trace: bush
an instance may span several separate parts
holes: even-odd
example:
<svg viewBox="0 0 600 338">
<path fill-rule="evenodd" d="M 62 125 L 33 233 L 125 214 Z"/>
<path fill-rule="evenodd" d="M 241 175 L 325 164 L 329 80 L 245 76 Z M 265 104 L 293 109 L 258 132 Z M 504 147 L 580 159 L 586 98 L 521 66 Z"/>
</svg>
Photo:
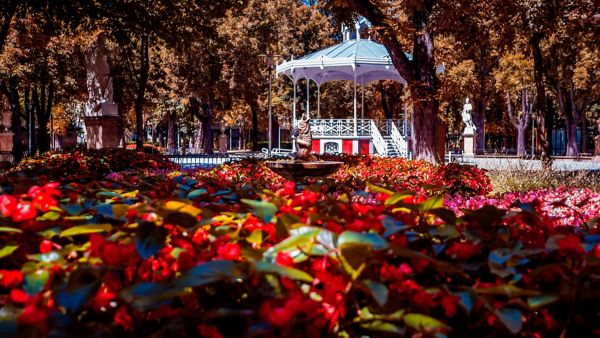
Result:
<svg viewBox="0 0 600 338">
<path fill-rule="evenodd" d="M 596 171 L 562 171 L 540 170 L 508 169 L 506 170 L 492 170 L 487 172 L 492 184 L 494 193 L 519 192 L 542 189 L 555 189 L 560 187 L 583 188 L 587 188 L 600 193 L 600 172 Z"/>
<path fill-rule="evenodd" d="M 154 169 L 175 169 L 179 167 L 170 161 L 163 154 L 149 154 L 118 148 L 113 149 L 83 150 L 62 153 L 58 152 L 50 152 L 30 158 L 26 158 L 9 171 L 8 174 L 14 176 L 44 177 L 49 180 L 58 180 L 101 179 L 110 172 L 114 172 L 135 169 L 139 170 Z"/>
<path fill-rule="evenodd" d="M 588 217 L 590 224 L 582 227 L 556 226 L 538 203 L 512 205 L 511 210 L 485 206 L 458 215 L 443 206 L 444 198 L 433 191 L 427 200 L 406 189 L 396 193 L 371 185 L 368 191 L 336 191 L 328 194 L 314 187 L 285 182 L 275 191 L 264 190 L 250 175 L 242 187 L 228 190 L 188 176 L 161 176 L 151 185 L 141 184 L 133 189 L 128 182 L 114 181 L 61 185 L 54 183 L 33 187 L 23 194 L 0 195 L 0 258 L 3 262 L 0 278 L 3 336 L 73 336 L 88 328 L 109 336 L 241 336 L 250 335 L 311 337 L 320 336 L 395 336 L 399 335 L 440 336 L 558 336 L 564 329 L 570 336 L 588 336 L 597 329 L 598 298 L 600 255 L 598 224 Z"/>
</svg>

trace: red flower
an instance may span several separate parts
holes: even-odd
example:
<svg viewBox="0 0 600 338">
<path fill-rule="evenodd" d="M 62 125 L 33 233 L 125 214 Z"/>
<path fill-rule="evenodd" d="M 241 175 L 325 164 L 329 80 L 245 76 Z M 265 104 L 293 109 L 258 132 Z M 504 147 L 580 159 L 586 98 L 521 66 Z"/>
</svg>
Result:
<svg viewBox="0 0 600 338">
<path fill-rule="evenodd" d="M 41 253 L 44 254 L 49 252 L 55 249 L 55 248 L 58 249 L 62 248 L 61 246 L 51 241 L 47 240 L 43 240 L 40 244 L 39 248 Z"/>
<path fill-rule="evenodd" d="M 60 192 L 57 188 L 59 183 L 49 183 L 42 187 L 36 186 L 32 186 L 29 190 L 27 196 L 31 198 L 34 206 L 45 212 L 52 206 L 58 205 L 58 202 L 55 197 L 60 196 Z"/>
<path fill-rule="evenodd" d="M 476 245 L 469 242 L 453 242 L 446 250 L 447 255 L 461 261 L 467 260 L 479 253 L 481 249 L 481 245 Z"/>
<path fill-rule="evenodd" d="M 104 263 L 110 266 L 117 266 L 134 265 L 140 259 L 134 244 L 123 245 L 107 240 L 99 234 L 93 234 L 90 238 L 90 255 L 94 257 L 100 257 Z"/>
<path fill-rule="evenodd" d="M 114 318 L 115 325 L 116 324 L 122 326 L 125 330 L 129 331 L 133 329 L 133 322 L 132 324 L 133 319 L 131 315 L 127 312 L 127 308 L 125 306 L 121 306 L 116 312 Z"/>
<path fill-rule="evenodd" d="M 564 238 L 558 239 L 557 242 L 559 249 L 566 251 L 571 251 L 579 254 L 583 254 L 585 250 L 581 247 L 580 242 L 581 242 L 578 236 L 571 234 Z"/>
<path fill-rule="evenodd" d="M 381 265 L 380 275 L 383 279 L 392 280 L 398 281 L 404 279 L 405 275 L 410 274 L 413 272 L 412 268 L 408 264 L 404 263 L 397 267 L 391 265 L 384 262 L 382 266 Z"/>
<path fill-rule="evenodd" d="M 281 251 L 277 253 L 276 259 L 276 263 L 283 266 L 293 267 L 294 263 L 294 261 L 290 254 L 286 252 L 281 252 Z"/>
<path fill-rule="evenodd" d="M 222 245 L 218 248 L 217 253 L 219 258 L 230 260 L 236 260 L 240 259 L 240 253 L 241 255 L 240 246 L 236 243 L 229 243 Z"/>
<path fill-rule="evenodd" d="M 42 331 L 46 331 L 47 327 L 47 319 L 49 314 L 49 310 L 45 308 L 39 307 L 35 304 L 28 304 L 24 309 L 18 319 L 19 324 L 24 325 L 30 325 L 39 327 Z"/>
<path fill-rule="evenodd" d="M 216 327 L 204 324 L 200 324 L 199 326 L 198 324 L 197 330 L 199 334 L 201 337 L 210 338 L 222 338 L 223 336 Z"/>
<path fill-rule="evenodd" d="M 2 213 L 2 216 L 7 217 L 11 216 L 15 210 L 17 206 L 17 200 L 15 197 L 8 195 L 1 195 L 0 198 L 0 213 Z"/>
<path fill-rule="evenodd" d="M 452 317 L 456 314 L 457 309 L 457 305 L 460 299 L 459 297 L 452 295 L 444 295 L 442 299 L 440 304 L 443 309 L 446 316 L 447 317 L 451 318 Z"/>
<path fill-rule="evenodd" d="M 284 183 L 283 194 L 286 195 L 294 195 L 296 186 L 295 182 L 291 181 L 287 181 Z"/>
<path fill-rule="evenodd" d="M 16 207 L 15 211 L 12 215 L 12 220 L 15 222 L 21 222 L 23 221 L 32 219 L 36 217 L 36 212 L 35 208 L 32 203 L 28 202 L 19 202 Z"/>
<path fill-rule="evenodd" d="M 30 296 L 22 290 L 20 289 L 12 289 L 10 292 L 9 297 L 10 299 L 13 303 L 22 304 L 26 303 L 30 298 Z"/>
<path fill-rule="evenodd" d="M 18 287 L 22 283 L 23 279 L 23 275 L 21 271 L 19 270 L 0 270 L 0 286 L 4 288 L 10 289 Z"/>
</svg>

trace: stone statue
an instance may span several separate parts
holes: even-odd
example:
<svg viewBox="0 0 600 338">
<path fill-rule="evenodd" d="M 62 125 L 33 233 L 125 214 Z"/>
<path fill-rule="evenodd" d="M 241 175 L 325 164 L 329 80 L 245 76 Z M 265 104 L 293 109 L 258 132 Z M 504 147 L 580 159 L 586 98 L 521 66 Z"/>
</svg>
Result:
<svg viewBox="0 0 600 338">
<path fill-rule="evenodd" d="M 86 106 L 85 112 L 87 116 L 104 115 L 117 115 L 117 111 L 116 106 L 113 102 L 113 83 L 107 59 L 107 50 L 105 44 L 105 37 L 101 34 L 96 41 L 86 53 L 85 58 L 87 77 L 87 84 L 89 97 Z"/>
<path fill-rule="evenodd" d="M 312 139 L 310 127 L 309 122 L 310 120 L 304 113 L 299 121 L 298 126 L 296 132 L 296 153 L 293 159 L 300 161 L 316 161 L 316 157 L 311 154 L 312 146 Z"/>
<path fill-rule="evenodd" d="M 462 117 L 463 121 L 465 124 L 465 128 L 463 132 L 463 134 L 473 134 L 476 130 L 476 128 L 473 122 L 471 113 L 472 111 L 472 106 L 469 102 L 469 100 L 467 97 L 465 105 L 463 106 Z"/>
</svg>

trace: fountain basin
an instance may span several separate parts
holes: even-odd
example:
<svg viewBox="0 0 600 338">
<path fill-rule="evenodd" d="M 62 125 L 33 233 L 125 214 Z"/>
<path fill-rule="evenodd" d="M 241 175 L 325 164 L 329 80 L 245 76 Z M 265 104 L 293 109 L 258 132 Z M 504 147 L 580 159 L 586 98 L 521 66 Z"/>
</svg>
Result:
<svg viewBox="0 0 600 338">
<path fill-rule="evenodd" d="M 265 163 L 267 167 L 282 177 L 292 180 L 307 177 L 322 177 L 330 175 L 338 171 L 343 164 L 343 162 L 333 161 L 298 161 L 291 160 L 287 161 L 266 161 Z"/>
</svg>

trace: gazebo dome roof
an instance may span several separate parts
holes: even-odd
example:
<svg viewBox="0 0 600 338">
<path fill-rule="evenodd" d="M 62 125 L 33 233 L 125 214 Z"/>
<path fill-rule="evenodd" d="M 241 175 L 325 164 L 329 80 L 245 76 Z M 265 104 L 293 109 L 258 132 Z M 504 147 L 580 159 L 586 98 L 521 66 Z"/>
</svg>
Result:
<svg viewBox="0 0 600 338">
<path fill-rule="evenodd" d="M 354 39 L 314 52 L 299 58 L 284 62 L 276 67 L 276 72 L 285 74 L 294 81 L 307 78 L 316 82 L 320 85 L 326 82 L 336 80 L 344 80 L 355 81 L 360 85 L 379 80 L 395 80 L 403 83 L 407 82 L 397 73 L 386 49 L 383 45 L 367 39 Z M 413 56 L 406 54 L 410 59 Z"/>
</svg>

